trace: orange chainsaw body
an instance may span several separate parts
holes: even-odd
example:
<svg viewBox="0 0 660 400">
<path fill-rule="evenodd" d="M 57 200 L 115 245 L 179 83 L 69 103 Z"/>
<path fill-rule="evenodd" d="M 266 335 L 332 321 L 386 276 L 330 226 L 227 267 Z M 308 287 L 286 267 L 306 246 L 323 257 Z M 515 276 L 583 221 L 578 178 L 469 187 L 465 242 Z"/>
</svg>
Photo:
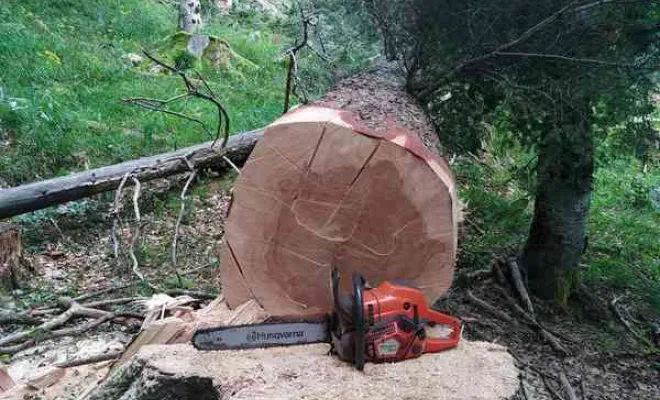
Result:
<svg viewBox="0 0 660 400">
<path fill-rule="evenodd" d="M 429 308 L 423 294 L 419 289 L 385 282 L 377 287 L 363 290 L 363 302 L 365 329 L 365 343 L 366 359 L 371 362 L 389 362 L 418 357 L 422 354 L 442 351 L 457 346 L 461 335 L 461 324 L 457 319 Z"/>
</svg>

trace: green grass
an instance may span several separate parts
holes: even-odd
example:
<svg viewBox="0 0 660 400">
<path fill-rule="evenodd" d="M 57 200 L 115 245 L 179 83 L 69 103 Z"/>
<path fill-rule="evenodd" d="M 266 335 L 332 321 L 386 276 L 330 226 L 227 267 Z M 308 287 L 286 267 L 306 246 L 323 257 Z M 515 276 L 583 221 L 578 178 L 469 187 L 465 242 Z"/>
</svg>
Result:
<svg viewBox="0 0 660 400">
<path fill-rule="evenodd" d="M 148 76 L 127 64 L 121 57 L 128 52 L 141 53 L 142 49 L 158 50 L 176 30 L 176 11 L 155 1 L 133 1 L 106 0 L 91 2 L 20 0 L 5 0 L 0 7 L 0 139 L 10 145 L 0 147 L 0 177 L 12 184 L 68 173 L 72 170 L 105 165 L 210 139 L 198 127 L 188 122 L 122 104 L 121 99 L 129 97 L 167 98 L 182 91 L 180 80 L 171 76 Z M 285 73 L 282 63 L 276 60 L 291 40 L 274 33 L 276 26 L 254 18 L 249 25 L 227 17 L 207 21 L 205 32 L 226 38 L 237 53 L 256 64 L 258 68 L 238 70 L 206 69 L 202 71 L 230 113 L 232 133 L 252 129 L 268 124 L 281 113 Z M 215 115 L 208 105 L 190 101 L 184 111 L 200 117 L 213 126 Z"/>
<path fill-rule="evenodd" d="M 582 276 L 589 282 L 631 292 L 648 302 L 654 308 L 660 312 L 660 209 L 655 209 L 650 196 L 652 188 L 660 188 L 660 164 L 650 164 L 645 173 L 639 161 L 631 156 L 620 155 L 605 163 L 601 163 L 595 172 L 595 182 L 588 226 L 589 246 L 583 260 L 589 267 Z M 467 235 L 463 235 L 460 242 L 460 265 L 470 268 L 486 268 L 492 260 L 493 255 L 509 254 L 520 249 L 525 242 L 533 210 L 533 188 L 535 183 L 533 167 L 533 154 L 506 139 L 511 138 L 505 133 L 499 132 L 487 140 L 484 152 L 477 157 L 465 156 L 456 159 L 453 168 L 458 180 L 461 199 L 467 204 Z"/>
</svg>

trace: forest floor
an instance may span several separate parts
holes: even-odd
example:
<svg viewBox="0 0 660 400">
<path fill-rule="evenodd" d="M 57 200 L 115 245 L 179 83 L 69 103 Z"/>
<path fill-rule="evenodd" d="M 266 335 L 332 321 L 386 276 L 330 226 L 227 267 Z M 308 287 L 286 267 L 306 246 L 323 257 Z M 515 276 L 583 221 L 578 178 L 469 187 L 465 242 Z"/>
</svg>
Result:
<svg viewBox="0 0 660 400">
<path fill-rule="evenodd" d="M 504 345 L 517 360 L 521 381 L 520 399 L 554 399 L 552 392 L 563 393 L 559 376 L 565 374 L 580 399 L 660 399 L 660 353 L 637 340 L 612 313 L 608 303 L 613 297 L 625 293 L 592 282 L 583 296 L 576 296 L 565 308 L 533 299 L 537 321 L 554 334 L 563 350 L 559 350 L 545 342 L 538 330 L 516 314 L 503 293 L 515 298 L 515 292 L 507 281 L 499 282 L 492 268 L 495 258 L 504 259 L 512 253 L 505 251 L 492 252 L 489 262 L 480 262 L 483 258 L 469 258 L 472 243 L 486 233 L 473 221 L 462 223 L 460 231 L 461 255 L 453 288 L 435 306 L 460 318 L 464 324 L 464 338 L 468 340 L 486 340 Z M 151 289 L 140 283 L 131 271 L 131 263 L 126 254 L 130 241 L 130 229 L 134 224 L 131 205 L 132 187 L 127 187 L 123 194 L 123 213 L 124 229 L 118 235 L 122 257 L 115 259 L 111 243 L 111 196 L 100 195 L 93 199 L 61 206 L 21 218 L 26 260 L 37 271 L 4 307 L 20 310 L 53 306 L 57 298 L 64 296 L 72 297 L 113 287 L 128 286 L 107 296 L 116 298 L 152 294 Z M 173 288 L 217 293 L 218 251 L 224 232 L 223 223 L 234 174 L 220 175 L 208 170 L 193 187 L 179 238 L 180 283 L 169 260 L 172 235 L 178 211 L 178 197 L 185 180 L 184 175 L 144 184 L 140 204 L 143 221 L 142 235 L 136 247 L 140 268 L 149 282 L 164 289 Z M 112 324 L 77 337 L 43 341 L 37 346 L 6 359 L 10 374 L 21 377 L 31 374 L 35 369 L 89 352 L 122 348 L 138 330 L 138 326 Z M 396 89 L 374 91 L 369 89 L 376 78 L 391 81 L 395 78 L 363 74 L 346 80 L 332 91 L 329 97 L 339 104 L 342 97 L 363 96 L 365 91 L 385 102 L 397 101 Z M 658 317 L 647 304 L 633 294 L 617 302 L 618 309 L 642 335 L 647 336 L 646 324 Z M 90 367 L 77 367 L 77 380 L 67 381 L 67 388 L 52 398 L 69 398 L 94 381 L 101 371 Z M 494 313 L 472 301 L 473 296 L 492 305 L 501 312 Z M 5 335 L 24 327 L 2 324 L 0 334 Z M 413 125 L 420 123 L 421 115 L 407 115 Z M 463 169 L 458 158 L 452 167 Z M 494 263 L 505 270 L 505 263 Z M 466 216 L 472 215 L 468 205 Z"/>
</svg>

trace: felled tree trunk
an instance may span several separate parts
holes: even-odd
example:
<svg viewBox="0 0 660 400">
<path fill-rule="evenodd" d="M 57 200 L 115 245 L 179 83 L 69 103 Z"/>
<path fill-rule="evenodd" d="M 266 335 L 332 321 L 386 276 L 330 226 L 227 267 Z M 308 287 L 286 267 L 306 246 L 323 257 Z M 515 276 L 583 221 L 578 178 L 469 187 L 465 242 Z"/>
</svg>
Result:
<svg viewBox="0 0 660 400">
<path fill-rule="evenodd" d="M 142 182 L 189 171 L 185 158 L 198 168 L 220 168 L 229 167 L 222 157 L 226 157 L 235 163 L 240 164 L 247 158 L 256 143 L 263 135 L 262 129 L 230 136 L 226 148 L 211 147 L 211 142 L 201 144 L 166 153 L 72 174 L 67 176 L 31 183 L 7 189 L 0 189 L 0 219 L 6 218 L 55 205 L 91 196 L 95 194 L 116 189 L 126 173 L 131 173 Z"/>
<path fill-rule="evenodd" d="M 179 28 L 190 33 L 196 33 L 202 26 L 201 8 L 200 0 L 179 0 Z"/>
<path fill-rule="evenodd" d="M 5 223 L 0 223 L 0 291 L 9 291 L 18 288 L 20 277 L 22 274 L 20 262 L 21 251 L 20 232 L 19 227 L 13 224 Z"/>
<path fill-rule="evenodd" d="M 331 309 L 330 276 L 333 268 L 338 267 L 347 289 L 353 272 L 360 272 L 374 286 L 385 280 L 403 280 L 422 289 L 431 304 L 451 286 L 456 250 L 458 203 L 454 179 L 449 167 L 433 145 L 424 146 L 424 140 L 436 135 L 415 102 L 406 96 L 401 87 L 391 84 L 397 77 L 374 74 L 350 79 L 331 92 L 323 107 L 310 106 L 294 110 L 266 128 L 264 138 L 257 144 L 234 187 L 221 258 L 221 280 L 223 294 L 232 308 L 253 298 L 271 315 L 296 315 L 325 313 Z M 326 107 L 331 105 L 348 106 L 341 109 Z"/>
<path fill-rule="evenodd" d="M 529 236 L 522 257 L 522 263 L 528 273 L 529 284 L 533 292 L 540 297 L 557 300 L 564 304 L 579 282 L 578 264 L 586 246 L 586 227 L 593 182 L 593 135 L 588 125 L 582 121 L 582 117 L 575 112 L 575 123 L 564 126 L 562 130 L 553 131 L 546 134 L 539 149 L 538 180 L 534 214 Z"/>
</svg>

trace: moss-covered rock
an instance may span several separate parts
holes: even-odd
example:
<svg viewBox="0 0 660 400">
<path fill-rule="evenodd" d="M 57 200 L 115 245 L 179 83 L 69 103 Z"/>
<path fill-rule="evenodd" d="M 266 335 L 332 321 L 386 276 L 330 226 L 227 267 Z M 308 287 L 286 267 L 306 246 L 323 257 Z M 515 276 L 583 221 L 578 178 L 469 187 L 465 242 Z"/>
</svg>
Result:
<svg viewBox="0 0 660 400">
<path fill-rule="evenodd" d="M 164 39 L 164 44 L 158 49 L 158 57 L 166 63 L 182 70 L 195 68 L 202 71 L 207 69 L 224 70 L 235 73 L 252 69 L 258 69 L 257 65 L 235 52 L 226 40 L 217 36 L 196 34 L 180 31 Z M 155 72 L 165 72 L 159 69 L 154 69 L 154 63 L 145 63 L 141 68 L 146 71 Z"/>
</svg>

